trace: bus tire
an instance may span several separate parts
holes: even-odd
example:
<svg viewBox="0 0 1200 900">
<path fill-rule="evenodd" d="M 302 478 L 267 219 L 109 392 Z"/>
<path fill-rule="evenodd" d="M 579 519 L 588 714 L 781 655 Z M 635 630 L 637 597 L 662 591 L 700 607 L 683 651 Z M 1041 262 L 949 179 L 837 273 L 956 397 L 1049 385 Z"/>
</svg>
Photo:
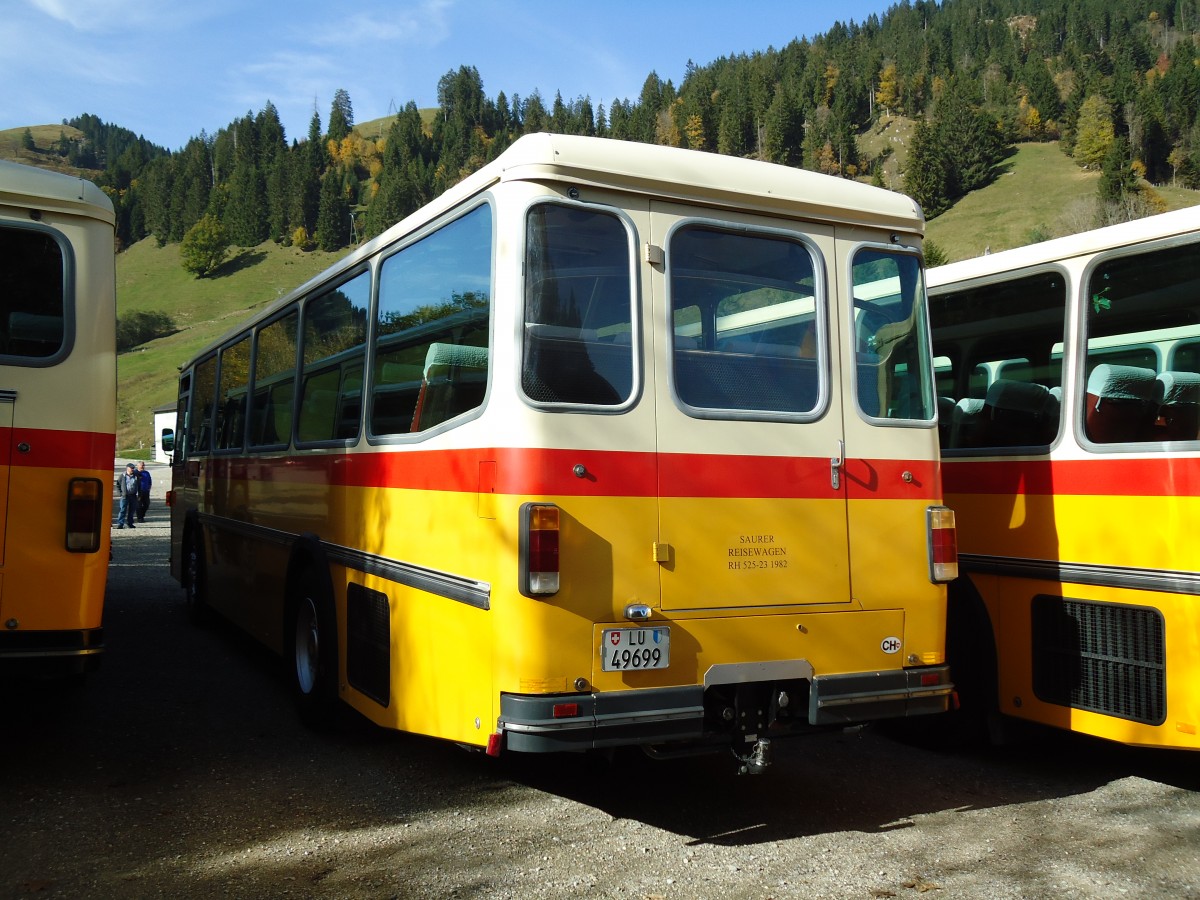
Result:
<svg viewBox="0 0 1200 900">
<path fill-rule="evenodd" d="M 184 580 L 185 602 L 187 606 L 189 619 L 195 624 L 203 626 L 209 619 L 210 613 L 207 601 L 207 577 L 203 538 L 198 526 L 189 529 L 184 545 Z"/>
<path fill-rule="evenodd" d="M 306 726 L 318 730 L 328 730 L 338 723 L 340 700 L 338 694 L 338 638 L 334 605 L 329 592 L 321 588 L 321 582 L 312 567 L 305 567 L 295 578 L 286 626 L 287 662 L 291 687 L 300 717 Z"/>
</svg>

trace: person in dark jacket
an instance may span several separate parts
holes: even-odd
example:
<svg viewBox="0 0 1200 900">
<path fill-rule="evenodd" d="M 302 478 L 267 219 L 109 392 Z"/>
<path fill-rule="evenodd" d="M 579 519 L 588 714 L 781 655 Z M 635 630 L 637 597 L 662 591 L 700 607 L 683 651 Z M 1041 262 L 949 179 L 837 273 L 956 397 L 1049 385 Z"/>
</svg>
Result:
<svg viewBox="0 0 1200 900">
<path fill-rule="evenodd" d="M 146 468 L 144 462 L 140 461 L 137 464 L 137 470 L 140 480 L 140 485 L 137 512 L 137 522 L 144 522 L 144 518 L 150 503 L 150 497 L 152 482 L 152 477 L 150 472 Z"/>
<path fill-rule="evenodd" d="M 121 498 L 118 516 L 118 529 L 123 529 L 127 523 L 130 528 L 135 528 L 134 522 L 141 488 L 141 479 L 133 463 L 128 463 L 124 473 L 118 481 Z"/>
</svg>

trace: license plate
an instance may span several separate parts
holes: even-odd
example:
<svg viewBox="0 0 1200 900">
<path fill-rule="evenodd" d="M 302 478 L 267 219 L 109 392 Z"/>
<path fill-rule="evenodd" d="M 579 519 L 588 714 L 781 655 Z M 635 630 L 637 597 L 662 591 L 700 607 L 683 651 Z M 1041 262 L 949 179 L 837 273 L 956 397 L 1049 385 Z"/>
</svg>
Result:
<svg viewBox="0 0 1200 900">
<path fill-rule="evenodd" d="M 661 669 L 669 667 L 670 658 L 670 629 L 665 627 L 603 629 L 601 653 L 603 671 L 615 671 Z"/>
</svg>

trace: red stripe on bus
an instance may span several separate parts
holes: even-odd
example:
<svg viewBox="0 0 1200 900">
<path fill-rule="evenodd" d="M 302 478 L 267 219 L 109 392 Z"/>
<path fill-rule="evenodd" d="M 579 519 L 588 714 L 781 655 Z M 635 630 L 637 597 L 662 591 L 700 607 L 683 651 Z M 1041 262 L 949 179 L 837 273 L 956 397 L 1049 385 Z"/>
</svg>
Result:
<svg viewBox="0 0 1200 900">
<path fill-rule="evenodd" d="M 0 465 L 81 470 L 112 470 L 115 454 L 115 435 L 110 433 L 26 428 L 0 428 Z"/>
<path fill-rule="evenodd" d="M 506 448 L 464 450 L 318 454 L 259 464 L 252 458 L 216 458 L 210 462 L 214 476 L 285 482 L 324 483 L 353 487 L 470 492 L 487 490 L 506 495 L 583 496 L 655 496 L 682 497 L 820 499 L 835 497 L 829 458 L 687 454 L 561 449 Z M 849 459 L 841 470 L 842 482 L 850 499 L 939 499 L 937 464 L 931 461 Z"/>
<path fill-rule="evenodd" d="M 1194 458 L 1177 458 L 1166 456 L 1160 458 L 1102 458 L 1079 460 L 943 460 L 943 483 L 946 494 L 999 494 L 1107 496 L 1194 496 L 1200 493 L 1200 462 Z"/>
</svg>

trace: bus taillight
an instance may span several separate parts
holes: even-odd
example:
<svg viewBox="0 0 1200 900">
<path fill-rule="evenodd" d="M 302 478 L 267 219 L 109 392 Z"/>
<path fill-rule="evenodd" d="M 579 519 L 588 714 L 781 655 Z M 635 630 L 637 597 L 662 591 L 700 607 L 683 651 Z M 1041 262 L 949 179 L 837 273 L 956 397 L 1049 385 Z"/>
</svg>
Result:
<svg viewBox="0 0 1200 900">
<path fill-rule="evenodd" d="M 559 591 L 559 508 L 552 504 L 525 503 L 520 508 L 520 525 L 519 548 L 520 563 L 519 588 L 522 594 L 533 597 L 552 595 Z"/>
<path fill-rule="evenodd" d="M 955 518 L 953 510 L 943 506 L 927 508 L 927 532 L 930 578 L 934 583 L 952 582 L 958 575 L 958 563 Z"/>
<path fill-rule="evenodd" d="M 100 532 L 103 507 L 100 480 L 93 478 L 71 478 L 68 488 L 66 515 L 66 549 L 71 552 L 89 553 L 98 551 L 100 544 Z"/>
</svg>

